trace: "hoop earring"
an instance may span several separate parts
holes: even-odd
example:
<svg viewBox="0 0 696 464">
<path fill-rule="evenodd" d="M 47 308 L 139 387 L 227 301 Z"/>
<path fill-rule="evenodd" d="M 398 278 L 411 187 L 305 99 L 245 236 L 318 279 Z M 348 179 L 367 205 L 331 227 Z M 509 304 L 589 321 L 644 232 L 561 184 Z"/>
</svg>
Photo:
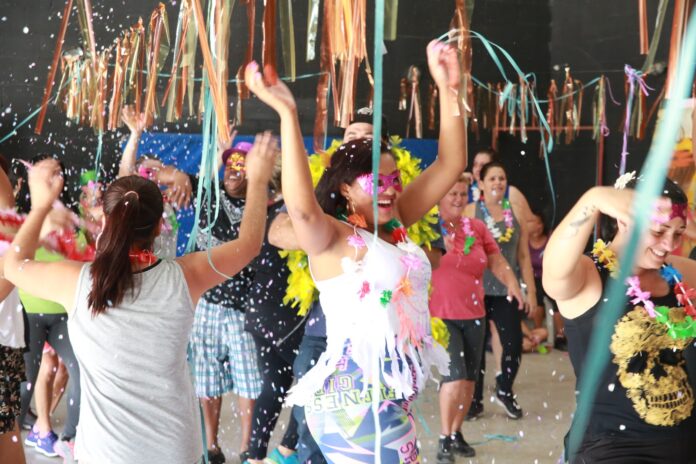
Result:
<svg viewBox="0 0 696 464">
<path fill-rule="evenodd" d="M 365 217 L 362 214 L 356 213 L 355 205 L 352 199 L 348 198 L 348 205 L 350 214 L 347 218 L 348 223 L 349 223 L 356 227 L 367 228 L 367 225 Z"/>
</svg>

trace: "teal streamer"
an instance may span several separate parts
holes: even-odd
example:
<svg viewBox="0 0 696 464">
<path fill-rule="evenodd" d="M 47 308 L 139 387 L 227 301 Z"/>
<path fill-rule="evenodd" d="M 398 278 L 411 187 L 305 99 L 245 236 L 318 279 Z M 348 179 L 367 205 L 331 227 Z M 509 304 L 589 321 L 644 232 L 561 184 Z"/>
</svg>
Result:
<svg viewBox="0 0 696 464">
<path fill-rule="evenodd" d="M 99 181 L 101 170 L 100 170 L 103 147 L 103 130 L 99 129 L 98 136 L 97 148 L 95 156 L 95 167 L 96 177 L 95 181 Z"/>
<path fill-rule="evenodd" d="M 374 84 L 373 107 L 373 133 L 377 136 L 373 137 L 372 154 L 373 192 L 378 192 L 379 166 L 381 154 L 381 137 L 378 135 L 382 133 L 383 91 L 383 53 L 385 5 L 385 0 L 375 0 L 374 37 Z M 381 455 L 379 451 L 381 447 L 382 437 L 381 425 L 379 419 L 379 404 L 381 385 L 381 375 L 378 357 L 374 357 L 372 361 L 372 401 L 371 408 L 375 424 L 375 464 L 381 464 Z M 378 216 L 377 195 L 373 195 L 374 241 L 378 236 Z"/>
<path fill-rule="evenodd" d="M 635 215 L 634 224 L 620 263 L 618 279 L 609 279 L 608 298 L 600 307 L 583 370 L 584 376 L 579 386 L 579 397 L 569 439 L 569 456 L 573 456 L 581 445 L 591 412 L 593 399 L 599 386 L 600 376 L 609 361 L 609 345 L 615 322 L 620 315 L 626 303 L 624 282 L 632 271 L 637 249 L 642 233 L 647 229 L 652 209 L 644 206 L 653 204 L 660 194 L 678 135 L 684 99 L 688 97 L 696 66 L 696 8 L 691 14 L 683 42 L 683 46 L 677 70 L 672 97 L 667 100 L 663 120 L 659 123 L 641 174 L 643 181 L 639 183 L 633 204 Z"/>
<path fill-rule="evenodd" d="M 553 183 L 548 156 L 553 148 L 553 134 L 536 97 L 531 91 L 529 94 L 531 104 L 538 116 L 542 141 L 541 146 L 544 153 L 544 160 L 548 183 L 551 195 L 553 210 L 551 225 L 555 224 L 557 208 L 556 195 Z M 522 80 L 527 84 L 527 88 L 530 88 L 529 78 L 530 74 L 526 74 L 522 72 L 517 63 L 505 49 L 496 43 L 488 40 L 481 34 L 473 30 L 469 30 L 471 38 L 475 38 L 481 41 L 496 66 L 507 83 L 503 94 L 509 93 L 509 88 L 512 83 L 507 77 L 501 61 L 495 49 L 499 50 L 517 74 L 518 78 Z M 447 42 L 457 40 L 451 30 L 440 36 L 437 40 L 443 40 L 452 34 L 452 36 Z"/>
<path fill-rule="evenodd" d="M 24 126 L 40 113 L 42 106 L 39 106 L 34 110 L 24 119 L 13 128 L 10 132 L 0 139 L 0 144 L 1 144 L 17 134 L 17 130 Z M 54 103 L 58 95 L 63 88 L 69 84 L 66 81 L 60 88 L 56 90 L 54 96 L 50 98 L 46 104 L 49 105 L 52 99 Z"/>
<path fill-rule="evenodd" d="M 487 84 L 486 84 L 474 76 L 471 76 L 473 82 L 480 87 L 487 91 L 496 95 L 501 95 L 501 92 L 488 88 Z M 583 84 L 583 88 L 587 88 L 592 86 L 598 83 L 601 77 L 597 77 Z M 558 101 L 573 97 L 581 91 L 579 89 L 573 92 L 562 96 L 556 99 L 555 101 Z M 549 102 L 549 100 L 543 99 L 536 99 L 541 104 L 545 104 Z M 521 104 L 520 99 L 517 99 L 517 102 Z M 528 107 L 530 104 L 529 99 L 527 103 Z M 528 77 L 533 74 L 531 73 L 526 76 Z M 528 117 L 528 110 L 526 114 Z"/>
</svg>

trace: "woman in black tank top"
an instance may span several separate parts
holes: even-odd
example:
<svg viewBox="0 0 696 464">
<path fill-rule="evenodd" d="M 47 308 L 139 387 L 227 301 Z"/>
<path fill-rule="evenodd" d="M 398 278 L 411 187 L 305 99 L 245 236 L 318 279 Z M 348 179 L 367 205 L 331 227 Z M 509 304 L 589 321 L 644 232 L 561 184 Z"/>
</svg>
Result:
<svg viewBox="0 0 696 464">
<path fill-rule="evenodd" d="M 609 361 L 600 375 L 600 383 L 593 401 L 588 425 L 577 453 L 567 460 L 572 463 L 696 463 L 696 442 L 693 438 L 693 420 L 694 392 L 687 373 L 684 352 L 693 340 L 693 332 L 677 338 L 664 322 L 664 314 L 672 321 L 696 310 L 676 295 L 696 284 L 696 262 L 669 254 L 680 245 L 686 225 L 687 197 L 675 183 L 667 181 L 652 220 L 638 247 L 632 276 L 627 283 L 627 294 L 632 296 L 613 326 Z M 608 281 L 617 270 L 618 260 L 631 232 L 634 191 L 630 188 L 621 190 L 608 187 L 594 187 L 584 194 L 552 234 L 545 251 L 543 282 L 545 291 L 556 300 L 565 323 L 570 355 L 579 388 L 595 319 L 606 296 Z M 609 216 L 618 226 L 611 243 L 596 242 L 590 254 L 584 254 L 585 246 L 601 213 Z"/>
</svg>

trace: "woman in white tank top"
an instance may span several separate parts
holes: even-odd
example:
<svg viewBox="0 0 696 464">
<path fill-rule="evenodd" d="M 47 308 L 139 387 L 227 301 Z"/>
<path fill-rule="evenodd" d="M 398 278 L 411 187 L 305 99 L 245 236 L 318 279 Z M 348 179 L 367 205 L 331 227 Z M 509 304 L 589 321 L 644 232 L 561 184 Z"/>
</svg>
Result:
<svg viewBox="0 0 696 464">
<path fill-rule="evenodd" d="M 378 182 L 374 182 L 371 166 L 372 139 L 358 139 L 346 143 L 336 151 L 317 188 L 315 197 L 302 140 L 294 98 L 284 84 L 268 72 L 262 77 L 255 62 L 246 67 L 245 82 L 258 97 L 279 113 L 281 119 L 283 192 L 299 245 L 307 253 L 326 317 L 328 350 L 290 393 L 288 402 L 304 405 L 310 430 L 326 459 L 331 463 L 415 462 L 419 460 L 409 402 L 423 386 L 432 364 L 446 372 L 448 358 L 442 346 L 432 341 L 427 302 L 427 288 L 431 272 L 424 252 L 406 238 L 405 229 L 425 215 L 448 191 L 466 167 L 466 133 L 455 90 L 460 80 L 456 50 L 434 40 L 428 47 L 428 60 L 431 74 L 439 89 L 441 115 L 438 159 L 406 188 L 402 189 L 394 157 L 387 146 L 381 146 Z M 374 216 L 372 206 L 375 195 L 378 203 L 378 217 Z M 369 232 L 377 229 L 377 237 Z"/>
<path fill-rule="evenodd" d="M 70 337 L 81 368 L 81 407 L 75 453 L 81 464 L 131 464 L 136 462 L 192 464 L 201 460 L 203 453 L 198 410 L 186 363 L 186 348 L 196 302 L 203 292 L 244 268 L 258 253 L 262 242 L 266 214 L 267 186 L 278 148 L 267 132 L 259 137 L 246 159 L 247 180 L 247 202 L 238 239 L 211 249 L 209 257 L 205 252 L 193 253 L 174 260 L 159 261 L 152 252 L 152 245 L 160 230 L 163 210 L 162 196 L 156 184 L 137 176 L 123 177 L 112 183 L 104 195 L 105 218 L 94 262 L 90 264 L 71 261 L 45 263 L 32 260 L 43 220 L 64 186 L 57 162 L 51 158 L 38 163 L 28 172 L 32 208 L 6 256 L 4 270 L 6 278 L 19 287 L 39 297 L 55 301 L 68 308 Z"/>
</svg>

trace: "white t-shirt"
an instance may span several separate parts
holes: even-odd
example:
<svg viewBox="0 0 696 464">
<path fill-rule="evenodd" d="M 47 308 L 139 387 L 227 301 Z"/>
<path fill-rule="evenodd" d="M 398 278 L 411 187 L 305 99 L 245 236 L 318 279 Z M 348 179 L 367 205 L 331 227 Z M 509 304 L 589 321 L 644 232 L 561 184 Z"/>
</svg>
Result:
<svg viewBox="0 0 696 464">
<path fill-rule="evenodd" d="M 0 304 L 0 345 L 15 348 L 22 348 L 25 346 L 24 337 L 24 324 L 21 304 L 17 288 L 14 288 L 4 300 Z"/>
</svg>

